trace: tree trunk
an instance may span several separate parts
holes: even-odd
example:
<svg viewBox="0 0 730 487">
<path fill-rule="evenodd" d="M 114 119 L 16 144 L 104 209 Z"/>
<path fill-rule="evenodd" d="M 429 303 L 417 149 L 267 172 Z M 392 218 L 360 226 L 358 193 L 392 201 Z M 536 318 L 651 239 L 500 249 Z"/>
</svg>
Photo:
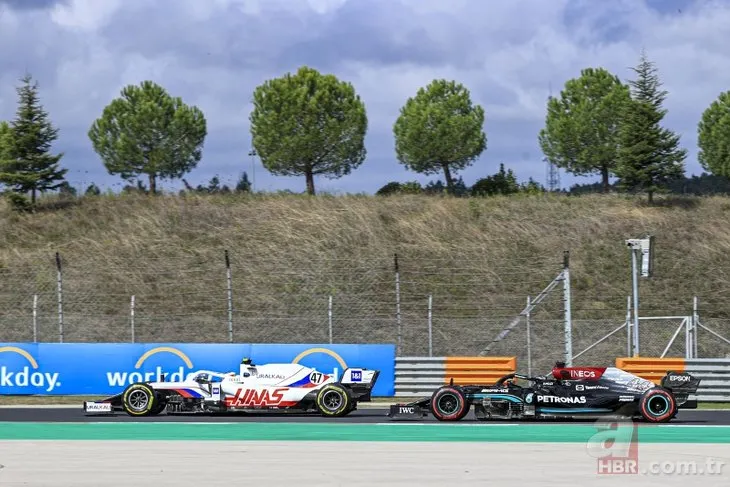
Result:
<svg viewBox="0 0 730 487">
<path fill-rule="evenodd" d="M 653 191 L 649 190 L 648 193 L 648 203 L 651 204 L 653 203 Z"/>
<path fill-rule="evenodd" d="M 36 201 L 36 190 L 37 189 L 33 188 L 31 190 L 31 199 L 32 205 L 35 205 Z"/>
<path fill-rule="evenodd" d="M 610 191 L 609 176 L 609 172 L 608 167 L 602 167 L 601 169 L 602 177 L 603 189 L 603 193 L 609 193 Z"/>
<path fill-rule="evenodd" d="M 149 174 L 149 190 L 150 194 L 155 195 L 156 193 L 156 175 L 154 174 Z"/>
<path fill-rule="evenodd" d="M 443 164 L 444 174 L 446 182 L 447 190 L 448 195 L 453 193 L 453 178 L 452 178 L 448 164 Z"/>
<path fill-rule="evenodd" d="M 315 190 L 314 183 L 313 174 L 311 170 L 307 170 L 305 173 L 306 178 L 307 194 L 311 195 L 315 195 Z"/>
</svg>

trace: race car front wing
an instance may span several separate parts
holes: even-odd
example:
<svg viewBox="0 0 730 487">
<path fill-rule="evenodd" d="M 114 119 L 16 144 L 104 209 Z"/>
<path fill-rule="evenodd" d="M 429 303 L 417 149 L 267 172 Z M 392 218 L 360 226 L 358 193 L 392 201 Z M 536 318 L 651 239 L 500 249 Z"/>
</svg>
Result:
<svg viewBox="0 0 730 487">
<path fill-rule="evenodd" d="M 404 418 L 411 418 L 416 419 L 425 417 L 431 412 L 428 405 L 429 401 L 429 397 L 406 403 L 397 403 L 390 406 L 387 416 L 391 418 L 395 418 L 399 419 Z"/>
<path fill-rule="evenodd" d="M 83 401 L 83 410 L 88 415 L 112 415 L 117 411 L 122 411 L 123 409 L 121 403 L 121 394 L 117 394 L 98 401 Z"/>
</svg>

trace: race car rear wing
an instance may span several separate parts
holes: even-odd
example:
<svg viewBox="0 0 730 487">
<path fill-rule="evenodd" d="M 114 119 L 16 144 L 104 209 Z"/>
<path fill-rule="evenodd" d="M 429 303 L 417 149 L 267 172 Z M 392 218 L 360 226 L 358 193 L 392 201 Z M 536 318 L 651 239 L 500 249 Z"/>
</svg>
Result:
<svg viewBox="0 0 730 487">
<path fill-rule="evenodd" d="M 697 409 L 697 399 L 689 399 L 689 395 L 695 395 L 702 380 L 687 373 L 680 373 L 669 371 L 661 380 L 660 385 L 671 392 L 674 396 L 677 403 L 678 408 L 683 409 Z"/>
<path fill-rule="evenodd" d="M 678 373 L 670 371 L 661 379 L 661 386 L 669 390 L 676 395 L 677 394 L 692 394 L 696 393 L 702 380 L 695 377 L 688 373 Z"/>
<path fill-rule="evenodd" d="M 359 402 L 370 402 L 372 391 L 380 375 L 380 370 L 373 370 L 362 368 L 348 368 L 343 371 L 343 375 L 339 382 L 343 385 L 348 387 L 353 395 L 353 399 Z"/>
</svg>

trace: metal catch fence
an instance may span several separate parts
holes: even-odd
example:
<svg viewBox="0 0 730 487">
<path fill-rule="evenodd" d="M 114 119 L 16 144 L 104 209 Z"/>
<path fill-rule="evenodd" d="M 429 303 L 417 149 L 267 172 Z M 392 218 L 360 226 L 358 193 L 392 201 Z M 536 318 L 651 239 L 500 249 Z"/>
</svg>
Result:
<svg viewBox="0 0 730 487">
<path fill-rule="evenodd" d="M 565 261 L 559 257 L 527 258 L 509 267 L 479 260 L 479 252 L 435 258 L 394 255 L 366 259 L 317 256 L 307 263 L 288 261 L 280 255 L 272 257 L 243 255 L 222 249 L 217 259 L 192 254 L 174 259 L 118 255 L 94 255 L 87 260 L 65 258 L 63 253 L 28 256 L 0 267 L 0 342 L 119 342 L 378 343 L 397 343 L 399 356 L 435 356 L 476 355 L 489 344 L 489 355 L 518 357 L 518 363 L 534 372 L 550 369 L 555 360 L 563 358 L 567 324 L 571 329 L 570 345 L 577 363 L 604 362 L 626 354 L 626 334 L 621 332 L 603 338 L 625 322 L 624 295 L 596 311 L 583 303 L 589 300 L 580 290 L 565 294 L 562 284 L 544 295 L 545 288 L 564 271 Z M 699 356 L 722 357 L 730 351 L 730 345 L 699 327 Z M 679 323 L 672 323 L 672 331 L 653 331 L 643 327 L 642 343 L 655 342 L 652 346 L 662 348 Z M 730 320 L 708 319 L 699 322 L 721 336 L 730 336 Z M 505 339 L 494 342 L 499 333 L 517 322 Z"/>
</svg>

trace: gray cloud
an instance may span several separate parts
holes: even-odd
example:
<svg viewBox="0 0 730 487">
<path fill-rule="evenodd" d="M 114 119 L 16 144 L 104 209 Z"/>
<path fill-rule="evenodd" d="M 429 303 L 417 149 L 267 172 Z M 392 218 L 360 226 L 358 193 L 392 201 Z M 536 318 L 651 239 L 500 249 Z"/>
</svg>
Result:
<svg viewBox="0 0 730 487">
<path fill-rule="evenodd" d="M 682 134 L 682 144 L 690 150 L 688 172 L 700 172 L 696 160 L 696 124 L 704 108 L 722 91 L 730 88 L 730 57 L 725 47 L 730 28 L 730 3 L 719 1 L 689 3 L 685 0 L 661 2 L 572 0 L 507 2 L 372 0 L 365 2 L 353 0 L 265 0 L 156 0 L 69 0 L 65 2 L 36 2 L 36 9 L 14 10 L 0 17 L 0 54 L 5 62 L 0 75 L 0 120 L 13 117 L 16 81 L 28 69 L 40 82 L 42 99 L 62 132 L 57 148 L 66 152 L 65 163 L 79 185 L 93 181 L 104 184 L 118 183 L 118 179 L 107 176 L 85 136 L 89 126 L 124 85 L 151 79 L 205 111 L 210 130 L 201 164 L 187 179 L 196 184 L 217 174 L 233 183 L 244 169 L 250 172 L 248 120 L 251 91 L 266 79 L 309 65 L 352 82 L 367 104 L 370 127 L 367 139 L 369 158 L 358 171 L 337 181 L 318 180 L 320 190 L 373 191 L 390 180 L 429 180 L 404 170 L 395 160 L 391 130 L 401 104 L 419 88 L 435 78 L 457 79 L 471 89 L 474 101 L 486 106 L 488 149 L 480 160 L 462 174 L 468 183 L 497 170 L 500 161 L 515 169 L 520 179 L 546 179 L 537 140 L 550 88 L 556 95 L 565 81 L 587 66 L 604 66 L 626 80 L 642 46 L 656 62 L 669 93 L 667 125 Z M 304 190 L 300 178 L 275 178 L 258 166 L 255 174 L 260 188 Z M 563 183 L 576 180 L 563 174 Z"/>
<path fill-rule="evenodd" d="M 69 0 L 0 0 L 0 12 L 4 6 L 11 9 L 20 11 L 29 10 L 42 10 L 50 8 L 57 5 L 67 5 Z"/>
</svg>

